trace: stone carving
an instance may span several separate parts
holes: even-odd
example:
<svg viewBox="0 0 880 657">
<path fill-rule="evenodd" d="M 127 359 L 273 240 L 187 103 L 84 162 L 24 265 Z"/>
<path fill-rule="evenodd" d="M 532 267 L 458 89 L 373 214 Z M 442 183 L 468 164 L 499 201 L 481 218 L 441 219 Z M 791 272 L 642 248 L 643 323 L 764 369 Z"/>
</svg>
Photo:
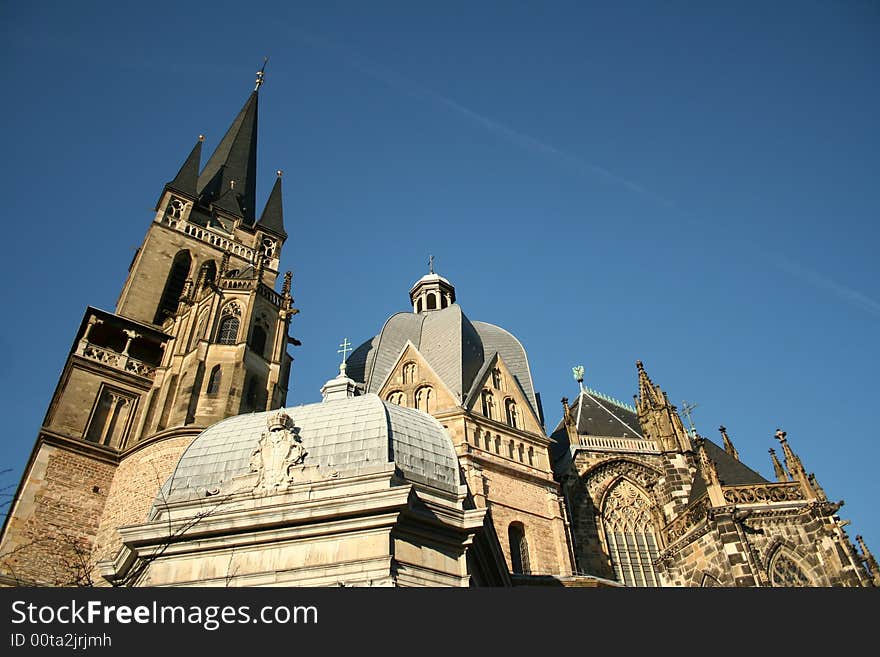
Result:
<svg viewBox="0 0 880 657">
<path fill-rule="evenodd" d="M 645 466 L 632 461 L 615 460 L 600 464 L 584 475 L 588 492 L 591 499 L 598 500 L 606 486 L 621 476 L 625 476 L 641 486 L 647 491 L 652 490 L 658 478 L 657 473 Z"/>
<path fill-rule="evenodd" d="M 734 504 L 744 504 L 764 502 L 778 502 L 803 500 L 798 484 L 779 483 L 774 484 L 728 487 L 723 488 L 724 498 L 726 502 Z"/>
<path fill-rule="evenodd" d="M 289 415 L 283 409 L 267 417 L 267 431 L 263 432 L 258 445 L 251 454 L 251 472 L 258 472 L 258 478 L 253 490 L 256 495 L 267 495 L 286 491 L 290 482 L 290 468 L 304 462 L 307 453 Z"/>
<path fill-rule="evenodd" d="M 704 519 L 707 515 L 709 504 L 708 497 L 704 495 L 687 507 L 684 512 L 667 525 L 665 529 L 668 543 L 671 544 L 683 536 L 694 526 Z"/>
</svg>

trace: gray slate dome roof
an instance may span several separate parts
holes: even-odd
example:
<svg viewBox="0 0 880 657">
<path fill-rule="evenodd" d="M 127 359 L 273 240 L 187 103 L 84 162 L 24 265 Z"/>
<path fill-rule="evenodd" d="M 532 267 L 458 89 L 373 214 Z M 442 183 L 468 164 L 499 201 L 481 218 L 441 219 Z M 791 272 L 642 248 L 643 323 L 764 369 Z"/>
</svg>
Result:
<svg viewBox="0 0 880 657">
<path fill-rule="evenodd" d="M 471 322 L 456 303 L 444 309 L 427 313 L 400 312 L 390 317 L 378 335 L 360 345 L 348 358 L 348 376 L 364 385 L 365 392 L 377 393 L 399 358 L 407 341 L 411 341 L 448 387 L 462 401 L 471 389 L 475 378 L 485 363 L 497 352 L 505 362 L 522 389 L 537 417 L 541 417 L 525 350 L 520 342 L 509 332 L 492 324 L 477 321 Z"/>
<path fill-rule="evenodd" d="M 330 478 L 334 471 L 341 477 L 352 476 L 393 463 L 407 480 L 455 493 L 459 490 L 458 462 L 451 439 L 437 420 L 423 412 L 385 402 L 375 395 L 369 395 L 333 400 L 285 409 L 307 452 L 303 466 L 317 466 L 319 474 Z M 164 486 L 155 503 L 205 498 L 208 491 L 219 489 L 225 493 L 233 478 L 249 474 L 251 456 L 267 426 L 267 416 L 277 414 L 278 410 L 236 416 L 223 420 L 203 431 L 183 453 L 174 472 Z"/>
</svg>

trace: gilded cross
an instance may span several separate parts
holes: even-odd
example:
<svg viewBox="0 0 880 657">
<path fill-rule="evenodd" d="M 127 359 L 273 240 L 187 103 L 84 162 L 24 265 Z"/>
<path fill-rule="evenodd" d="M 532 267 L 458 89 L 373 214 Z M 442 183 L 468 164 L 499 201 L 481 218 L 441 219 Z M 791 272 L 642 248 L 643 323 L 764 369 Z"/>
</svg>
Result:
<svg viewBox="0 0 880 657">
<path fill-rule="evenodd" d="M 342 348 L 337 350 L 337 353 L 343 353 L 343 364 L 347 359 L 347 354 L 353 350 L 349 341 L 347 337 L 343 341 L 339 346 Z"/>
</svg>

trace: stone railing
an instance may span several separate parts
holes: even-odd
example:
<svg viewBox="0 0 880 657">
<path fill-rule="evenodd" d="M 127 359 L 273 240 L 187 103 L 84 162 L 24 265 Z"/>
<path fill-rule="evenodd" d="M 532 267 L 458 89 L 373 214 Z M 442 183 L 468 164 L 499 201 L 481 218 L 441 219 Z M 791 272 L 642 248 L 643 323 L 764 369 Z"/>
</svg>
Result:
<svg viewBox="0 0 880 657">
<path fill-rule="evenodd" d="M 266 285 L 261 283 L 257 288 L 258 293 L 275 306 L 281 308 L 283 301 L 283 296 Z"/>
<path fill-rule="evenodd" d="M 580 446 L 593 450 L 600 451 L 614 451 L 644 453 L 658 453 L 656 441 L 643 439 L 634 439 L 614 437 L 588 436 L 580 436 Z"/>
<path fill-rule="evenodd" d="M 254 249 L 242 245 L 231 239 L 205 227 L 194 224 L 166 213 L 163 217 L 161 222 L 194 238 L 212 245 L 220 249 L 242 257 L 249 261 L 253 261 Z"/>
<path fill-rule="evenodd" d="M 229 290 L 247 290 L 245 291 L 253 290 L 257 285 L 257 279 L 236 278 L 222 277 L 219 280 L 218 286 L 222 289 Z"/>
<path fill-rule="evenodd" d="M 799 501 L 804 499 L 798 483 L 794 482 L 790 483 L 782 482 L 778 483 L 756 484 L 744 486 L 726 486 L 722 488 L 725 501 L 732 504 L 772 503 L 776 502 Z"/>
<path fill-rule="evenodd" d="M 132 357 L 127 354 L 117 352 L 106 347 L 101 347 L 81 340 L 76 353 L 81 356 L 119 370 L 149 379 L 154 378 L 157 368 Z"/>
</svg>

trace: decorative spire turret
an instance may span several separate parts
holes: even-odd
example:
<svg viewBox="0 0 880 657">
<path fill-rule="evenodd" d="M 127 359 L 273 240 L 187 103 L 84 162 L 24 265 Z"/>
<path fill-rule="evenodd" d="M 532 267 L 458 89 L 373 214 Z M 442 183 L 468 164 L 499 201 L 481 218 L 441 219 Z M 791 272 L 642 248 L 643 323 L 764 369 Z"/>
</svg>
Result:
<svg viewBox="0 0 880 657">
<path fill-rule="evenodd" d="M 323 401 L 329 401 L 348 398 L 356 396 L 358 391 L 356 382 L 347 376 L 346 371 L 346 366 L 347 354 L 352 351 L 351 344 L 347 338 L 345 338 L 336 352 L 343 355 L 342 361 L 339 367 L 339 375 L 333 379 L 327 381 L 321 389 Z"/>
<path fill-rule="evenodd" d="M 699 462 L 699 470 L 707 489 L 709 499 L 713 506 L 723 506 L 725 502 L 723 493 L 715 462 L 711 458 L 708 453 L 705 446 L 705 440 L 702 436 L 697 436 L 694 441 L 697 451 Z"/>
<path fill-rule="evenodd" d="M 282 192 L 282 180 L 283 172 L 279 169 L 276 173 L 276 179 L 260 218 L 256 226 L 258 228 L 272 233 L 278 236 L 283 240 L 286 240 L 287 234 L 284 228 L 283 215 Z"/>
<path fill-rule="evenodd" d="M 870 552 L 861 535 L 857 535 L 856 540 L 858 543 L 862 554 L 860 559 L 863 561 L 871 576 L 875 586 L 880 586 L 880 566 L 871 552 Z"/>
<path fill-rule="evenodd" d="M 666 395 L 661 388 L 653 383 L 640 360 L 635 363 L 638 369 L 639 385 L 639 394 L 636 400 L 636 407 L 643 434 L 647 438 L 656 440 L 662 451 L 673 451 L 686 452 L 692 450 L 691 440 L 684 428 L 683 424 L 675 406 L 670 403 Z"/>
<path fill-rule="evenodd" d="M 166 188 L 170 189 L 193 198 L 197 197 L 197 184 L 201 159 L 201 152 L 204 139 L 204 135 L 199 135 L 198 139 L 184 163 L 173 180 L 166 184 Z"/>
<path fill-rule="evenodd" d="M 773 465 L 775 474 L 779 482 L 787 482 L 791 480 L 783 468 L 777 457 L 774 449 L 770 448 L 769 451 Z"/>
<path fill-rule="evenodd" d="M 720 425 L 719 430 L 721 434 L 725 451 L 735 459 L 739 462 L 739 456 L 738 452 L 734 446 L 727 433 L 726 427 Z"/>
<path fill-rule="evenodd" d="M 808 475 L 799 457 L 793 451 L 786 440 L 787 433 L 778 428 L 774 436 L 780 442 L 783 452 L 785 467 L 793 481 L 800 483 L 802 491 L 807 499 L 818 499 L 823 501 L 826 499 L 824 493 L 815 481 L 815 476 Z"/>
</svg>

